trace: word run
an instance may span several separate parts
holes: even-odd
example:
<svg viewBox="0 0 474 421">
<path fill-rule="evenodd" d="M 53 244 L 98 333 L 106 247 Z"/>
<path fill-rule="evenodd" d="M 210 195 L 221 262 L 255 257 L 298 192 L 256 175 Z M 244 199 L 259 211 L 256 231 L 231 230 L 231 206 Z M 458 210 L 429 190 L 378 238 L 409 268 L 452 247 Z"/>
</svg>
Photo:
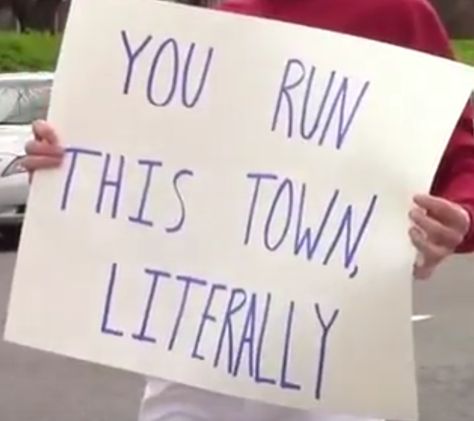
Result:
<svg viewBox="0 0 474 421">
<path fill-rule="evenodd" d="M 291 372 L 297 355 L 294 350 L 303 337 L 295 335 L 298 314 L 309 311 L 314 315 L 315 341 L 307 340 L 312 330 L 305 326 L 304 344 L 314 347 L 314 395 L 315 399 L 321 399 L 323 390 L 326 360 L 331 335 L 339 315 L 339 309 L 323 312 L 319 303 L 314 303 L 313 308 L 297 309 L 294 301 L 287 302 L 286 307 L 275 306 L 271 292 L 260 294 L 239 288 L 230 288 L 226 285 L 189 275 L 175 275 L 157 268 L 144 268 L 143 281 L 148 284 L 148 293 L 142 308 L 138 310 L 136 330 L 126 332 L 124 328 L 114 323 L 113 318 L 122 312 L 115 297 L 122 290 L 129 296 L 142 284 L 136 279 L 128 283 L 126 278 L 119 279 L 119 266 L 115 262 L 111 266 L 102 318 L 101 333 L 157 345 L 170 352 L 180 347 L 179 352 L 187 353 L 190 358 L 199 360 L 217 369 L 223 369 L 231 376 L 247 376 L 256 383 L 303 392 L 304 387 Z M 180 296 L 172 317 L 172 325 L 168 332 L 159 333 L 150 328 L 154 320 L 164 319 L 165 315 L 160 315 L 159 293 L 171 287 L 177 289 Z M 272 355 L 279 363 L 274 373 L 265 367 L 265 356 Z M 193 330 L 184 332 L 183 325 L 196 315 L 196 304 L 199 316 L 193 322 Z M 163 292 L 163 309 L 173 312 L 169 298 Z M 286 315 L 284 324 L 276 323 L 283 310 Z M 187 350 L 183 350 L 182 343 L 191 343 Z M 195 299 L 204 292 L 204 300 Z M 275 343 L 282 343 L 281 349 L 275 348 Z M 246 359 L 248 365 L 244 370 L 243 363 Z M 309 362 L 305 372 L 311 368 Z M 225 305 L 219 306 L 219 301 Z"/>
<path fill-rule="evenodd" d="M 296 58 L 287 61 L 277 99 L 271 129 L 275 131 L 286 124 L 286 137 L 293 138 L 297 133 L 302 139 L 310 141 L 316 138 L 319 145 L 323 145 L 327 139 L 335 144 L 337 150 L 343 147 L 352 125 L 370 86 L 369 80 L 363 83 L 332 71 L 328 78 L 324 71 L 317 73 L 314 65 L 308 66 Z"/>
</svg>

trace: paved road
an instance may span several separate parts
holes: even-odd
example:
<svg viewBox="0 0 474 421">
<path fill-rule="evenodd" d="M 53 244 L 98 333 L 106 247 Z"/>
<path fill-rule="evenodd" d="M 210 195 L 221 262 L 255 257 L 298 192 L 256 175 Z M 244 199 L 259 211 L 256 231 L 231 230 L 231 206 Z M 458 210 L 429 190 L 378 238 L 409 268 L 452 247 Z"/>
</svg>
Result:
<svg viewBox="0 0 474 421">
<path fill-rule="evenodd" d="M 0 341 L 0 421 L 135 421 L 142 385 L 141 379 L 133 375 L 31 350 Z M 0 329 L 3 336 L 3 328 L 15 256 L 15 253 L 1 253 L 0 258 Z"/>
<path fill-rule="evenodd" d="M 0 421 L 134 421 L 142 385 L 141 380 L 135 376 L 26 349 L 0 342 Z M 421 407 L 421 421 L 472 421 L 474 416 L 474 259 L 470 260 L 456 260 L 442 270 L 437 280 L 433 283 L 416 285 L 415 290 L 416 313 L 434 314 L 436 318 L 416 323 L 416 337 L 419 368 Z M 15 257 L 14 252 L 2 252 L 0 256 L 0 331 L 3 331 L 7 300 Z"/>
</svg>

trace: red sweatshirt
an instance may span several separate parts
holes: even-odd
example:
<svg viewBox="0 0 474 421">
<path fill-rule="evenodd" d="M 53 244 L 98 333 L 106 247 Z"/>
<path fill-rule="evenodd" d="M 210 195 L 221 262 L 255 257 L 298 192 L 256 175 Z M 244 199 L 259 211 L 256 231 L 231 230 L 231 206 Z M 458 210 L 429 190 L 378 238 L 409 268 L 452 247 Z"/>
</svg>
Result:
<svg viewBox="0 0 474 421">
<path fill-rule="evenodd" d="M 453 59 L 453 54 L 447 34 L 436 13 L 427 0 L 228 0 L 221 5 L 221 9 L 246 14 L 301 24 L 372 39 L 410 48 Z M 459 121 L 442 159 L 433 183 L 431 194 L 443 197 L 460 204 L 469 212 L 472 221 L 470 230 L 458 252 L 474 251 L 474 131 L 473 124 L 474 114 L 472 105 L 467 105 Z"/>
</svg>

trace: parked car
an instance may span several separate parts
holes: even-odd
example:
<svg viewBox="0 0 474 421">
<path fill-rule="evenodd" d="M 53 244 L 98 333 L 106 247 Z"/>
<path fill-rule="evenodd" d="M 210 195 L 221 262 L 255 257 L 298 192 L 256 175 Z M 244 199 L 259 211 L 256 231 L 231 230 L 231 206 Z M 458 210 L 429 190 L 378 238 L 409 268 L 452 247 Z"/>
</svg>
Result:
<svg viewBox="0 0 474 421">
<path fill-rule="evenodd" d="M 52 73 L 13 73 L 11 74 L 0 74 L 0 236 L 9 241 L 17 238 L 20 233 L 26 207 L 29 185 L 27 175 L 19 160 L 24 156 L 24 144 L 33 137 L 31 127 L 33 120 L 46 118 L 53 78 Z"/>
</svg>

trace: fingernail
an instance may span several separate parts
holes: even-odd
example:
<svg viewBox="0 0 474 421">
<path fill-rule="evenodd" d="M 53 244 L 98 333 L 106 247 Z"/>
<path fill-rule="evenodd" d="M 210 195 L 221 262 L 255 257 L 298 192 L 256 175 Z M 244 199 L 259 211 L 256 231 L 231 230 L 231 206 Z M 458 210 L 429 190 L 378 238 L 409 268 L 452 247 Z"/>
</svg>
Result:
<svg viewBox="0 0 474 421">
<path fill-rule="evenodd" d="M 416 267 L 420 267 L 424 265 L 425 263 L 425 259 L 423 255 L 419 253 L 418 252 L 415 259 L 415 263 Z"/>
<path fill-rule="evenodd" d="M 410 235 L 415 236 L 417 238 L 421 238 L 421 236 L 419 230 L 413 225 L 411 226 L 409 231 Z"/>
<path fill-rule="evenodd" d="M 412 232 L 415 237 L 420 240 L 425 240 L 428 238 L 428 234 L 423 230 L 416 225 L 412 226 Z"/>
</svg>

